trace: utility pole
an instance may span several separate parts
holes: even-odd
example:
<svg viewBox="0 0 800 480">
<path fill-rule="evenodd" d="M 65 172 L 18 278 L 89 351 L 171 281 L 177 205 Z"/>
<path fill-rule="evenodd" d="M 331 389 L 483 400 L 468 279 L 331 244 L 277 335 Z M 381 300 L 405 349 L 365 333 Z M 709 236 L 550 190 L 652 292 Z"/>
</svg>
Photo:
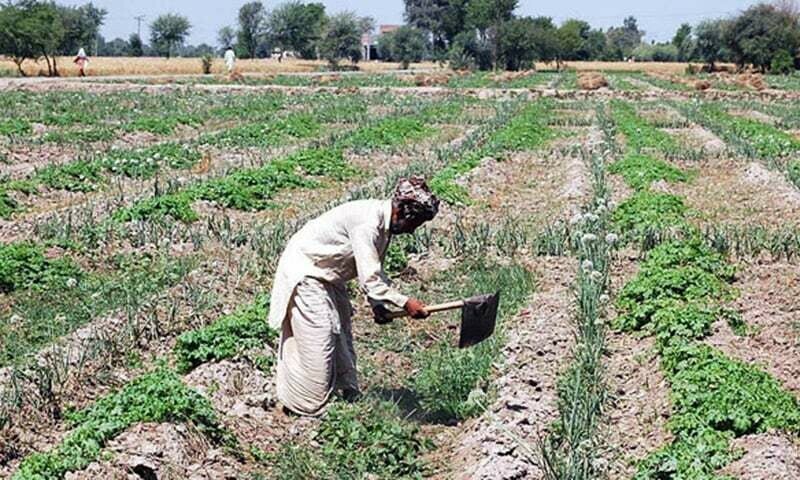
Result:
<svg viewBox="0 0 800 480">
<path fill-rule="evenodd" d="M 140 39 L 141 37 L 141 23 L 146 16 L 144 15 L 140 15 L 138 16 L 134 16 L 134 18 L 137 22 L 137 35 Z"/>
</svg>

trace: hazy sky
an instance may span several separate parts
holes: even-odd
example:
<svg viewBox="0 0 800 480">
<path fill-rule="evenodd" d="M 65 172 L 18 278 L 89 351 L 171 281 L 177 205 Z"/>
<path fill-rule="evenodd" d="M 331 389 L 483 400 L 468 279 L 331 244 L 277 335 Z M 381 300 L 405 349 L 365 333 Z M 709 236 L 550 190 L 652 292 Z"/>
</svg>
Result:
<svg viewBox="0 0 800 480">
<path fill-rule="evenodd" d="M 653 1 L 633 0 L 573 0 L 543 1 L 521 0 L 517 13 L 523 15 L 544 15 L 553 17 L 557 22 L 573 17 L 589 21 L 593 26 L 605 28 L 621 24 L 624 17 L 628 15 L 636 16 L 642 29 L 646 31 L 646 40 L 668 40 L 682 22 L 696 23 L 703 18 L 725 16 L 735 13 L 758 1 L 754 0 L 657 0 Z M 216 33 L 222 26 L 235 24 L 237 9 L 247 0 L 93 0 L 94 4 L 106 9 L 108 13 L 102 33 L 108 40 L 118 37 L 127 38 L 129 34 L 136 31 L 135 15 L 146 15 L 142 25 L 142 34 L 146 42 L 149 35 L 148 25 L 159 14 L 171 12 L 183 14 L 189 18 L 193 26 L 188 42 L 194 44 L 203 43 L 216 44 Z M 330 14 L 345 10 L 353 10 L 359 14 L 372 16 L 380 24 L 402 23 L 403 19 L 403 0 L 321 0 Z M 263 2 L 269 10 L 282 1 L 268 0 Z M 82 4 L 90 0 L 59 0 L 67 4 Z"/>
</svg>

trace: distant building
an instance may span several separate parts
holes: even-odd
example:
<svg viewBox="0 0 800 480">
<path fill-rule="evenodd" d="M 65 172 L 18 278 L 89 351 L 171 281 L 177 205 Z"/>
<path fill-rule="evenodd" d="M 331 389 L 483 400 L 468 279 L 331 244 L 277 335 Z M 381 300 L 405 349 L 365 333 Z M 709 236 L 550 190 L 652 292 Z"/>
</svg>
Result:
<svg viewBox="0 0 800 480">
<path fill-rule="evenodd" d="M 362 58 L 367 61 L 375 59 L 379 59 L 377 53 L 377 47 L 376 42 L 381 35 L 392 32 L 400 28 L 401 25 L 386 24 L 378 26 L 378 35 L 377 37 L 370 33 L 363 34 L 361 39 L 362 53 Z"/>
</svg>

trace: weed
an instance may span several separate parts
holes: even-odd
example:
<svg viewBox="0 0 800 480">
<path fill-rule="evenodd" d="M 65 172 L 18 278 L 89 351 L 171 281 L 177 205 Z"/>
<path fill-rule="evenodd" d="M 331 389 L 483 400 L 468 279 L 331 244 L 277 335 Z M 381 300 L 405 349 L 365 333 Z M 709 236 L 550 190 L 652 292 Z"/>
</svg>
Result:
<svg viewBox="0 0 800 480">
<path fill-rule="evenodd" d="M 277 335 L 268 325 L 266 320 L 269 304 L 268 297 L 260 296 L 254 303 L 240 308 L 235 312 L 219 319 L 211 325 L 181 334 L 178 338 L 174 351 L 180 372 L 187 372 L 201 364 L 230 358 L 252 348 L 257 348 L 273 342 Z"/>
</svg>

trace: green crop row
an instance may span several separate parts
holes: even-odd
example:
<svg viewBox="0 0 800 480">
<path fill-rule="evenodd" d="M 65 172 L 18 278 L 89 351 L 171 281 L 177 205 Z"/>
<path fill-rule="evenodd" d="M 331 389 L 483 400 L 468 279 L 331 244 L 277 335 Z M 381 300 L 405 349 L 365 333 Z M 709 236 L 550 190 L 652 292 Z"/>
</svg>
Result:
<svg viewBox="0 0 800 480">
<path fill-rule="evenodd" d="M 621 175 L 629 186 L 638 191 L 646 189 L 654 182 L 662 180 L 673 183 L 689 181 L 690 175 L 670 164 L 662 160 L 654 158 L 643 154 L 631 153 L 611 164 L 608 168 L 608 172 Z"/>
<path fill-rule="evenodd" d="M 712 251 L 697 239 L 662 243 L 649 252 L 636 277 L 623 287 L 616 301 L 621 314 L 614 325 L 624 331 L 643 330 L 655 337 L 663 368 L 672 388 L 673 414 L 668 425 L 674 437 L 673 442 L 648 456 L 639 465 L 636 479 L 690 479 L 694 480 L 717 479 L 715 472 L 735 458 L 729 443 L 732 438 L 752 433 L 760 433 L 775 429 L 800 432 L 800 403 L 770 376 L 755 366 L 731 359 L 710 347 L 698 342 L 710 334 L 712 324 L 719 318 L 726 318 L 736 331 L 743 332 L 744 327 L 738 314 L 719 307 L 719 303 L 734 294 L 728 284 L 733 280 L 734 270 L 721 255 Z"/>
<path fill-rule="evenodd" d="M 537 101 L 525 107 L 506 124 L 490 134 L 488 138 L 477 148 L 465 153 L 463 157 L 452 163 L 437 173 L 430 181 L 431 188 L 438 196 L 449 203 L 456 204 L 469 204 L 469 193 L 461 186 L 456 183 L 456 179 L 477 167 L 484 158 L 493 157 L 499 160 L 508 152 L 528 150 L 532 150 L 540 147 L 555 136 L 554 132 L 547 124 L 552 104 L 544 101 Z"/>
<path fill-rule="evenodd" d="M 653 149 L 668 155 L 673 154 L 678 151 L 679 147 L 675 139 L 667 133 L 651 125 L 637 114 L 633 106 L 626 102 L 614 99 L 611 103 L 612 117 L 618 128 L 625 136 L 626 146 L 633 150 L 633 153 L 640 153 L 647 149 Z"/>
<path fill-rule="evenodd" d="M 753 119 L 734 116 L 726 112 L 716 104 L 706 103 L 689 110 L 699 122 L 730 143 L 738 146 L 743 153 L 749 156 L 772 160 L 784 157 L 800 152 L 800 141 L 791 135 L 772 126 Z"/>
<path fill-rule="evenodd" d="M 83 469 L 98 458 L 106 443 L 134 424 L 145 422 L 186 422 L 191 424 L 215 443 L 225 445 L 235 445 L 236 439 L 221 426 L 214 408 L 208 400 L 185 385 L 175 373 L 163 367 L 159 368 L 132 381 L 119 390 L 100 399 L 87 409 L 68 416 L 73 428 L 58 446 L 47 452 L 33 454 L 25 458 L 12 480 L 49 480 L 62 479 L 69 472 Z"/>
<path fill-rule="evenodd" d="M 299 139 L 312 137 L 320 131 L 321 125 L 314 115 L 309 113 L 295 113 L 283 118 L 254 123 L 232 128 L 215 134 L 205 135 L 198 140 L 199 143 L 223 147 L 263 147 L 278 146 L 281 141 L 292 138 Z"/>
<path fill-rule="evenodd" d="M 209 326 L 183 333 L 178 338 L 174 350 L 178 368 L 182 372 L 187 372 L 204 363 L 231 358 L 248 350 L 273 343 L 278 334 L 267 325 L 267 314 L 270 302 L 266 296 L 261 296 L 253 303 L 242 307 L 233 313 L 222 317 Z"/>
</svg>

